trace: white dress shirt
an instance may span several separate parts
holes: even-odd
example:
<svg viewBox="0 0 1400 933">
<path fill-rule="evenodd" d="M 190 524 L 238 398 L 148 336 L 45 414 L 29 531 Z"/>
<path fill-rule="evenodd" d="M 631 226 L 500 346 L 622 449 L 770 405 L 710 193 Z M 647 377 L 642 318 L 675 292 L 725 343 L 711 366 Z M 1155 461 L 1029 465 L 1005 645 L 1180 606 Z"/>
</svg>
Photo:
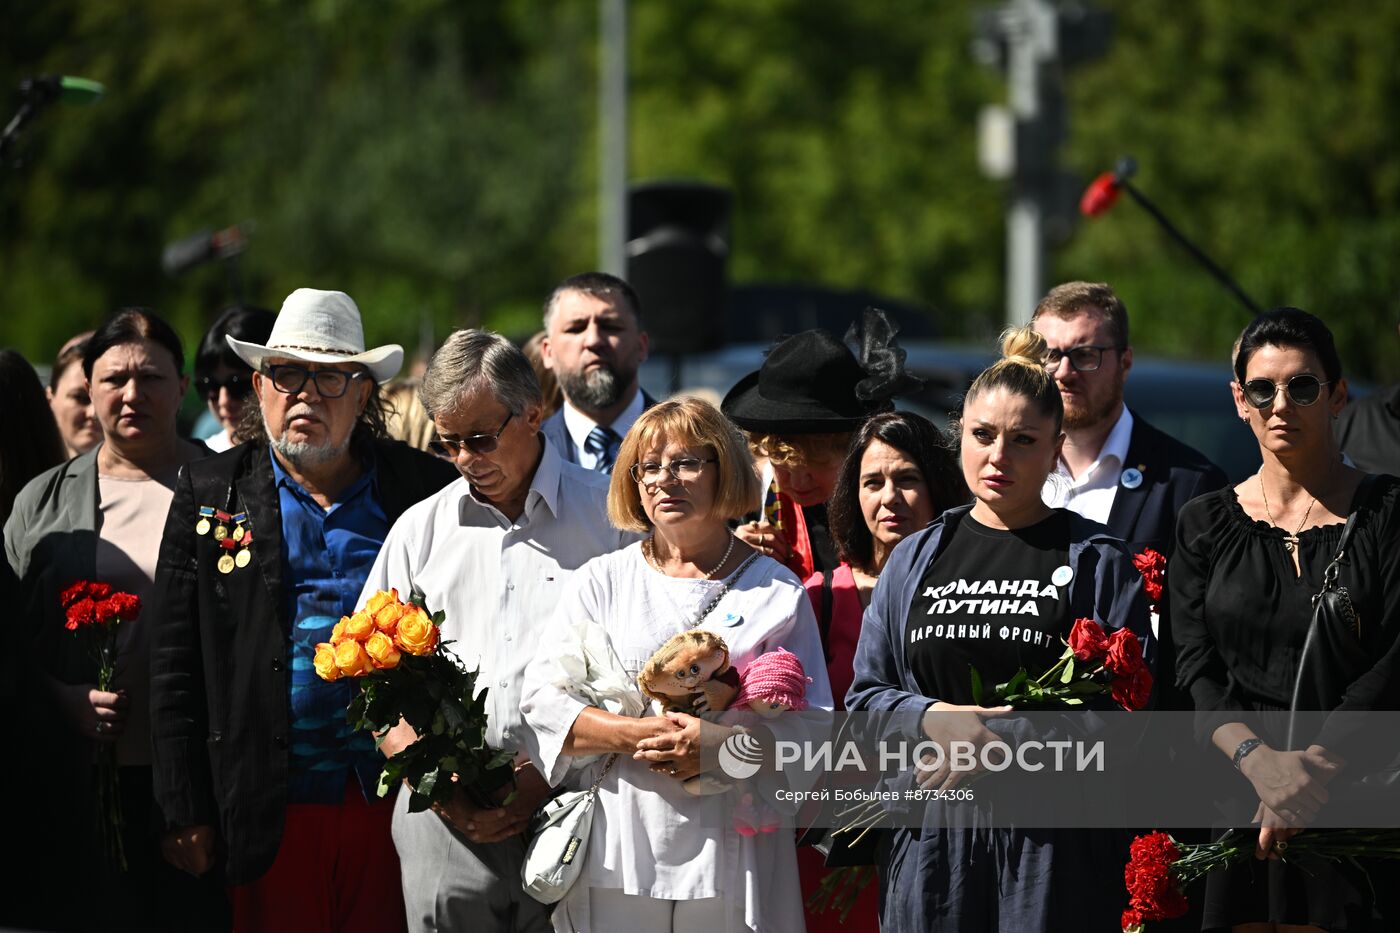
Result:
<svg viewBox="0 0 1400 933">
<path fill-rule="evenodd" d="M 648 764 L 621 754 L 600 785 L 585 865 L 578 881 L 553 914 L 555 929 L 588 930 L 588 889 L 606 888 L 670 901 L 722 897 L 741 904 L 748 929 L 781 932 L 805 929 L 792 831 L 765 833 L 745 838 L 732 829 L 731 794 L 692 796 L 672 777 L 651 772 Z M 656 570 L 645 559 L 638 544 L 589 562 L 575 574 L 560 602 L 554 623 L 559 632 L 581 619 L 604 626 L 621 663 L 633 679 L 656 650 L 673 635 L 694 627 L 696 618 L 723 584 L 721 580 L 675 579 Z M 731 664 L 741 672 L 755 656 L 782 647 L 796 654 L 810 678 L 805 697 L 812 708 L 830 710 L 832 702 L 820 637 L 810 602 L 795 574 L 768 557 L 757 557 L 699 625 L 721 636 L 729 647 Z M 561 749 L 584 704 L 560 686 L 562 675 L 549 650 L 563 635 L 543 638 L 538 656 L 527 670 L 522 712 L 539 745 L 538 767 L 555 784 L 569 771 L 571 760 Z M 597 768 L 572 775 L 570 783 L 586 786 Z"/>
<path fill-rule="evenodd" d="M 597 459 L 594 454 L 584 449 L 585 442 L 593 429 L 599 425 L 592 418 L 575 408 L 566 398 L 562 406 L 564 423 L 571 441 L 574 445 L 576 455 L 575 462 L 588 469 L 593 469 Z M 617 433 L 619 437 L 624 437 L 633 424 L 644 410 L 644 398 L 639 385 L 631 402 L 610 425 L 604 425 Z"/>
<path fill-rule="evenodd" d="M 514 523 L 493 506 L 475 498 L 463 477 L 407 510 L 392 527 L 361 593 L 361 606 L 375 591 L 396 588 L 403 599 L 416 587 L 423 592 L 429 610 L 446 612 L 440 635 L 469 668 L 478 668 L 477 690 L 489 688 L 487 742 L 494 747 L 529 751 L 530 741 L 521 728 L 520 700 L 523 671 L 560 599 L 570 573 L 594 557 L 618 549 L 638 537 L 618 530 L 607 520 L 606 501 L 609 477 L 563 461 L 557 450 L 543 442 L 543 454 L 532 481 L 522 514 Z"/>
<path fill-rule="evenodd" d="M 1094 521 L 1106 524 L 1124 471 L 1133 427 L 1132 415 L 1124 404 L 1119 418 L 1105 440 L 1098 457 L 1077 479 L 1071 476 L 1063 459 L 1058 462 L 1055 471 L 1049 475 L 1042 491 L 1042 500 L 1051 508 L 1066 508 Z"/>
</svg>

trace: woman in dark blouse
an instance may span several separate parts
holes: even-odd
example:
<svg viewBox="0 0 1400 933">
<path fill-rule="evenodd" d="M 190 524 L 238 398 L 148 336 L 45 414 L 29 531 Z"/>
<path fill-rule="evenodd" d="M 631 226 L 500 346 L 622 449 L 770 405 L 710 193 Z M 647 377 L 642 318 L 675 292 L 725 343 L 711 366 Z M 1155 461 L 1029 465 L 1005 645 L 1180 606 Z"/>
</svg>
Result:
<svg viewBox="0 0 1400 933">
<path fill-rule="evenodd" d="M 1363 474 L 1343 463 L 1331 426 L 1347 399 L 1346 385 L 1331 334 L 1319 319 L 1298 309 L 1280 308 L 1261 314 L 1243 332 L 1236 353 L 1232 388 L 1238 413 L 1257 438 L 1263 462 L 1261 471 L 1238 485 L 1196 499 L 1182 510 L 1167 579 L 1171 590 L 1173 637 L 1178 643 L 1177 681 L 1194 699 L 1199 734 L 1221 752 L 1220 768 L 1237 767 L 1260 829 L 1255 861 L 1208 877 L 1204 921 L 1205 930 L 1394 930 L 1398 917 L 1378 920 L 1376 902 L 1396 897 L 1396 870 L 1387 864 L 1369 864 L 1370 884 L 1352 870 L 1313 866 L 1303 870 L 1267 857 L 1281 851 L 1280 844 L 1309 825 L 1327 824 L 1328 783 L 1336 794 L 1354 747 L 1346 718 L 1333 715 L 1288 750 L 1287 733 L 1301 653 L 1325 569 L 1336 555 L 1348 514 L 1359 512 L 1340 577 L 1361 619 L 1360 644 L 1373 666 L 1361 673 L 1346 672 L 1339 698 L 1316 700 L 1301 708 L 1348 711 L 1397 708 L 1396 636 L 1400 623 L 1400 481 L 1384 475 L 1363 486 Z M 1321 653 L 1308 664 L 1332 665 L 1342 677 L 1338 659 Z"/>
</svg>

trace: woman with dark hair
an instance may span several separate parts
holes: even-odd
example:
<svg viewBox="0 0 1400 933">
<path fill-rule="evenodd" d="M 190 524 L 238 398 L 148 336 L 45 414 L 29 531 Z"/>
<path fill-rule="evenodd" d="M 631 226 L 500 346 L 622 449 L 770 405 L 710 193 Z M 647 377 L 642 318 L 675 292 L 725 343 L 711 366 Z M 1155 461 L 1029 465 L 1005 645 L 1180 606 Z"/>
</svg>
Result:
<svg viewBox="0 0 1400 933">
<path fill-rule="evenodd" d="M 0 399 L 4 399 L 6 407 L 5 431 L 0 451 L 0 524 L 8 519 L 14 501 L 19 492 L 33 477 L 66 459 L 66 451 L 37 374 L 27 360 L 14 349 L 0 350 Z"/>
<path fill-rule="evenodd" d="M 1343 866 L 1313 865 L 1302 868 L 1273 858 L 1292 835 L 1311 825 L 1328 825 L 1327 785 L 1358 766 L 1378 737 L 1356 735 L 1353 712 L 1400 709 L 1400 682 L 1395 667 L 1400 650 L 1400 481 L 1388 475 L 1368 476 L 1342 462 L 1332 425 L 1347 400 L 1346 383 L 1331 333 L 1320 319 L 1296 308 L 1276 308 L 1260 315 L 1244 329 L 1235 352 L 1233 393 L 1237 412 L 1256 437 L 1263 463 L 1259 472 L 1236 486 L 1197 498 L 1182 510 L 1168 573 L 1179 686 L 1195 701 L 1199 739 L 1220 751 L 1219 766 L 1227 776 L 1232 765 L 1249 783 L 1248 809 L 1260 827 L 1254 861 L 1207 877 L 1205 930 L 1394 930 L 1400 917 L 1395 911 L 1400 875 L 1392 863 L 1367 863 L 1370 882 Z M 1335 579 L 1349 594 L 1357 627 L 1313 616 L 1313 598 L 1323 588 L 1324 576 L 1339 570 Z M 1288 740 L 1295 710 L 1322 711 L 1320 727 Z M 1343 546 L 1343 529 L 1351 515 L 1356 517 L 1350 540 Z"/>
<path fill-rule="evenodd" d="M 853 662 L 864 612 L 882 569 L 897 543 L 928 526 L 941 513 L 968 500 L 967 485 L 941 431 L 924 417 L 911 412 L 886 412 L 869 418 L 855 435 L 838 474 L 828 508 L 830 531 L 842 561 L 830 573 L 816 572 L 805 583 L 826 648 L 827 671 L 838 709 L 854 678 Z M 844 930 L 850 933 L 878 929 L 878 906 L 873 887 L 866 890 L 843 920 L 835 912 L 807 913 L 807 931 Z M 816 893 L 827 873 L 819 853 L 810 847 L 798 850 L 805 901 Z"/>
<path fill-rule="evenodd" d="M 235 434 L 252 391 L 252 369 L 238 357 L 225 340 L 226 335 L 251 343 L 265 343 L 270 336 L 275 317 L 272 312 L 258 308 L 235 306 L 225 310 L 201 339 L 194 361 L 195 388 L 223 429 L 205 439 L 205 444 L 216 453 L 228 450 L 236 443 Z"/>
<path fill-rule="evenodd" d="M 83 369 L 81 365 L 88 341 L 94 332 L 88 331 L 71 337 L 61 348 L 53 365 L 47 390 L 48 402 L 69 457 L 76 457 L 94 448 L 102 439 L 101 427 L 95 416 Z"/>
<path fill-rule="evenodd" d="M 888 559 L 869 601 L 856 654 L 854 682 L 846 697 L 847 709 L 908 721 L 909 728 L 949 749 L 951 742 L 967 742 L 979 751 L 990 742 L 1027 739 L 1025 720 L 1003 718 L 1011 707 L 982 708 L 975 699 L 971 668 L 990 685 L 1009 680 L 1018 670 L 1045 671 L 1055 663 L 1076 619 L 1093 618 L 1109 631 L 1130 627 L 1145 643 L 1151 636 L 1142 580 L 1123 544 L 1097 523 L 1043 503 L 1040 490 L 1055 466 L 1064 439 L 1062 397 L 1043 364 L 1046 342 L 1029 327 L 1004 334 L 1001 359 L 976 378 L 965 399 L 960 432 L 960 465 L 975 502 L 946 512 L 929 527 L 906 538 Z M 1115 831 L 1004 828 L 980 795 L 973 801 L 927 809 L 924 825 L 887 831 L 878 846 L 882 931 L 982 933 L 1033 930 L 1116 930 L 1127 898 L 1115 884 L 1127 859 L 1127 836 Z M 918 778 L 924 788 L 952 791 L 981 772 L 951 769 L 946 758 Z M 1007 592 L 1021 598 L 992 601 L 938 598 L 952 592 Z M 1078 729 L 1077 714 L 1065 713 L 1066 729 Z"/>
<path fill-rule="evenodd" d="M 6 554 L 21 583 L 20 610 L 9 616 L 32 627 L 19 635 L 30 661 L 31 734 L 41 737 L 45 794 L 65 805 L 44 810 L 46 831 L 31 841 L 36 848 L 24 859 L 54 876 L 33 879 L 48 915 L 30 920 L 30 925 L 115 929 L 185 928 L 204 923 L 223 897 L 211 880 L 196 882 L 167 867 L 158 850 L 151 780 L 148 632 L 152 623 L 145 613 L 118 629 L 114 690 L 97 690 L 95 665 L 80 639 L 66 629 L 59 594 L 75 580 L 96 580 L 136 595 L 149 607 L 159 546 L 178 471 L 205 449 L 179 438 L 175 416 L 187 386 L 182 345 L 168 323 L 146 309 L 125 309 L 107 320 L 87 343 L 82 365 L 104 437 L 97 448 L 38 476 L 21 491 L 5 529 Z M 98 745 L 111 746 L 118 766 L 127 871 L 115 871 L 96 842 L 92 762 Z M 100 898 L 72 898 L 69 874 L 51 872 L 57 864 L 82 865 L 101 881 Z"/>
</svg>

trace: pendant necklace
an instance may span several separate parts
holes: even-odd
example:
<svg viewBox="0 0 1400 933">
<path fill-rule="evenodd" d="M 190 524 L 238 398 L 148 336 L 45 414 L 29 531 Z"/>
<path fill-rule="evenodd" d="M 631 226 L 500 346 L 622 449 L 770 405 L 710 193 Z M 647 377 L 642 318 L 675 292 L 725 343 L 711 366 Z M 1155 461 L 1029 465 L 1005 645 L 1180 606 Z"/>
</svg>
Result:
<svg viewBox="0 0 1400 933">
<path fill-rule="evenodd" d="M 1294 552 L 1298 545 L 1298 535 L 1306 523 L 1312 508 L 1316 501 L 1315 495 L 1311 500 L 1297 529 L 1291 534 L 1285 533 L 1283 540 L 1285 550 L 1290 554 Z M 1258 476 L 1264 505 L 1270 524 L 1277 529 L 1281 530 L 1273 518 L 1269 505 L 1261 470 Z"/>
</svg>

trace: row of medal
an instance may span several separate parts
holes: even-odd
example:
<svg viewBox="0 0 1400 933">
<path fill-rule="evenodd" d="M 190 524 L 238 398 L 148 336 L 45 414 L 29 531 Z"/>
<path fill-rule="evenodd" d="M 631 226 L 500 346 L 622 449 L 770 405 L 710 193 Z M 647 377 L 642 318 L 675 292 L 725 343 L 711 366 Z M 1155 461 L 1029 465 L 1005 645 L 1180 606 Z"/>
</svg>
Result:
<svg viewBox="0 0 1400 933">
<path fill-rule="evenodd" d="M 199 506 L 199 518 L 195 526 L 196 533 L 202 536 L 210 534 L 225 552 L 219 559 L 216 566 L 220 573 L 229 574 L 236 568 L 245 568 L 251 561 L 250 547 L 253 537 L 245 512 L 233 514 L 207 506 Z"/>
</svg>

